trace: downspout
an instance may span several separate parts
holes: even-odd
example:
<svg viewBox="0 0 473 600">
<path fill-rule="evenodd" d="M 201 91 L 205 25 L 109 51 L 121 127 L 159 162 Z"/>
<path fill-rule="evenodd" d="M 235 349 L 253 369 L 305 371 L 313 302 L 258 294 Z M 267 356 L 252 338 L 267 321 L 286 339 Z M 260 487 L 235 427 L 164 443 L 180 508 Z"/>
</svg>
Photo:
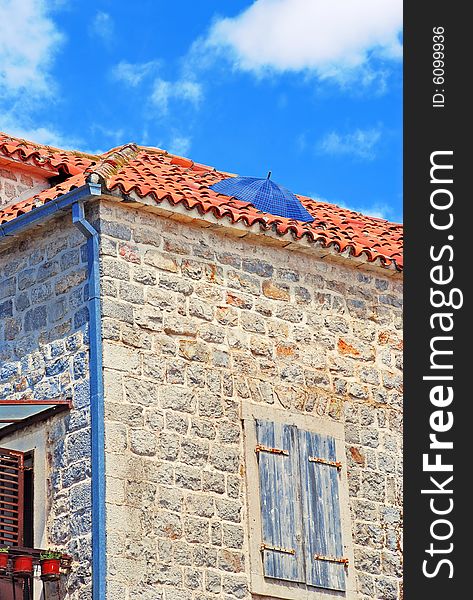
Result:
<svg viewBox="0 0 473 600">
<path fill-rule="evenodd" d="M 56 199 L 48 201 L 42 205 L 16 217 L 10 221 L 0 225 L 0 239 L 16 235 L 33 226 L 41 224 L 47 220 L 66 210 L 79 200 L 85 201 L 92 196 L 96 196 L 101 194 L 101 186 L 97 184 L 89 183 L 75 188 Z"/>
<path fill-rule="evenodd" d="M 64 194 L 58 198 L 47 202 L 41 206 L 21 215 L 6 223 L 0 225 L 0 240 L 12 237 L 34 226 L 41 224 L 72 207 L 73 222 L 87 238 L 89 296 L 88 302 L 89 316 L 90 392 L 91 428 L 91 477 L 92 499 L 92 568 L 93 600 L 105 600 L 106 580 L 106 557 L 105 546 L 106 540 L 105 517 L 105 485 L 104 412 L 102 354 L 99 261 L 99 248 L 98 233 L 84 217 L 84 202 L 92 197 L 101 195 L 101 184 L 89 182 Z"/>
<path fill-rule="evenodd" d="M 105 600 L 106 582 L 106 535 L 105 512 L 105 458 L 103 368 L 103 356 L 101 324 L 100 284 L 99 261 L 99 236 L 96 230 L 85 218 L 83 201 L 79 200 L 72 204 L 72 222 L 83 233 L 87 240 L 88 274 L 89 296 L 88 300 L 89 316 L 89 361 L 91 430 L 91 481 L 92 503 L 92 594 L 93 600 Z"/>
</svg>

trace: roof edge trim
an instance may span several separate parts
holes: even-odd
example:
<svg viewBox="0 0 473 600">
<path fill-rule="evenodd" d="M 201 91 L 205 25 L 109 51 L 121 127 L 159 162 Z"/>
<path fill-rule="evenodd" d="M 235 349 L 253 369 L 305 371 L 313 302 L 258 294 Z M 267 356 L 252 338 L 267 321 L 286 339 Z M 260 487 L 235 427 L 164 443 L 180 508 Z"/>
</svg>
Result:
<svg viewBox="0 0 473 600">
<path fill-rule="evenodd" d="M 212 207 L 205 211 L 201 207 L 188 205 L 185 199 L 176 203 L 172 197 L 166 196 L 159 199 L 154 192 L 142 196 L 134 189 L 125 193 L 119 184 L 112 190 L 104 191 L 103 199 L 115 200 L 120 197 L 122 202 L 130 206 L 130 199 L 134 207 L 141 206 L 146 210 L 169 217 L 170 213 L 176 216 L 176 220 L 187 220 L 205 222 L 209 228 L 219 228 L 234 232 L 240 230 L 238 237 L 255 236 L 265 240 L 266 245 L 271 238 L 271 243 L 284 246 L 297 247 L 302 253 L 326 251 L 324 255 L 343 262 L 356 263 L 357 269 L 364 266 L 374 268 L 390 276 L 402 275 L 403 269 L 399 267 L 395 260 L 383 255 L 375 256 L 365 249 L 357 255 L 352 245 L 347 245 L 341 253 L 336 241 L 323 239 L 320 235 L 316 237 L 305 231 L 301 237 L 297 237 L 291 227 L 284 233 L 280 233 L 276 227 L 268 227 L 263 218 L 250 225 L 243 225 L 244 216 L 234 221 L 229 214 L 224 214 L 215 215 Z"/>
<path fill-rule="evenodd" d="M 34 209 L 29 212 L 18 216 L 11 221 L 0 225 L 0 239 L 15 235 L 32 226 L 52 216 L 57 212 L 67 208 L 77 201 L 86 199 L 91 196 L 97 196 L 101 194 L 101 184 L 88 183 L 70 191 L 56 199 L 50 201 Z"/>
</svg>

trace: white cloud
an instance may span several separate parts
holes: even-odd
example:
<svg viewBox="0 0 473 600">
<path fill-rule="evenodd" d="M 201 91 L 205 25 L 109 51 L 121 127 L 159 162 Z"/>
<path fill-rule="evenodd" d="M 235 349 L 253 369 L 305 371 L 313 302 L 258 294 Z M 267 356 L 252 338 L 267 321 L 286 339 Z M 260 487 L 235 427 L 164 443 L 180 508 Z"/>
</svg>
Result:
<svg viewBox="0 0 473 600">
<path fill-rule="evenodd" d="M 193 81 L 187 80 L 179 80 L 175 82 L 171 82 L 157 77 L 154 82 L 151 97 L 152 103 L 164 114 L 168 112 L 170 100 L 175 99 L 188 102 L 197 107 L 202 97 L 202 90 L 201 85 Z"/>
<path fill-rule="evenodd" d="M 40 0 L 0 0 L 0 129 L 13 136 L 28 139 L 47 145 L 64 148 L 78 147 L 77 141 L 63 135 L 48 122 L 37 122 L 32 116 L 38 106 L 46 100 L 50 103 L 54 101 L 54 95 L 57 91 L 57 85 L 51 73 L 53 63 L 56 53 L 61 47 L 64 38 L 48 13 L 57 3 Z"/>
<path fill-rule="evenodd" d="M 167 149 L 170 153 L 185 156 L 189 153 L 191 145 L 191 138 L 181 135 L 177 134 L 172 137 L 170 141 Z"/>
<path fill-rule="evenodd" d="M 131 63 L 124 61 L 122 61 L 112 68 L 111 74 L 114 79 L 122 82 L 132 87 L 138 86 L 146 77 L 159 68 L 161 62 L 156 60 L 143 63 Z"/>
<path fill-rule="evenodd" d="M 36 125 L 28 114 L 19 114 L 17 110 L 9 112 L 3 111 L 0 117 L 0 129 L 12 136 L 30 140 L 42 144 L 65 149 L 74 149 L 79 147 L 79 141 L 63 135 L 49 124 L 43 125 Z"/>
<path fill-rule="evenodd" d="M 361 206 L 355 206 L 355 207 L 344 205 L 340 205 L 344 208 L 347 208 L 356 212 L 360 212 L 366 215 L 377 218 L 388 220 L 392 218 L 393 211 L 391 207 L 386 203 L 374 202 L 373 204 L 369 204 Z"/>
<path fill-rule="evenodd" d="M 173 92 L 175 96 L 188 101 L 196 105 L 201 101 L 202 97 L 202 86 L 198 83 L 194 81 L 186 80 L 179 80 L 173 84 Z"/>
<path fill-rule="evenodd" d="M 381 138 L 381 130 L 376 128 L 371 129 L 358 129 L 349 133 L 343 134 L 333 131 L 327 134 L 317 145 L 317 152 L 332 155 L 351 155 L 360 159 L 371 160 L 375 158 L 376 152 L 376 148 Z"/>
<path fill-rule="evenodd" d="M 201 101 L 203 96 L 203 92 L 201 84 L 197 82 L 190 76 L 184 76 L 174 81 L 170 81 L 159 77 L 155 77 L 152 83 L 152 87 L 149 95 L 151 102 L 162 114 L 166 114 L 169 110 L 169 105 L 172 100 L 178 100 L 192 104 L 196 107 Z M 111 72 L 111 76 L 116 80 L 124 83 L 132 87 L 136 87 L 162 66 L 162 61 L 154 60 L 143 63 L 130 63 L 123 60 L 115 66 Z"/>
<path fill-rule="evenodd" d="M 101 39 L 104 43 L 109 44 L 111 43 L 114 37 L 115 31 L 115 24 L 113 19 L 110 14 L 102 11 L 98 11 L 92 21 L 90 25 L 89 31 L 90 35 L 95 36 Z"/>
<path fill-rule="evenodd" d="M 324 203 L 335 204 L 341 208 L 347 209 L 356 212 L 372 217 L 395 221 L 396 217 L 396 213 L 392 206 L 391 206 L 385 202 L 380 202 L 376 201 L 372 203 L 362 204 L 351 204 L 337 201 L 333 202 L 315 193 L 309 196 L 313 199 Z"/>
<path fill-rule="evenodd" d="M 169 99 L 172 93 L 172 87 L 171 83 L 159 78 L 155 80 L 151 97 L 152 102 L 162 111 L 160 112 L 166 113 L 168 110 Z"/>
<path fill-rule="evenodd" d="M 38 127 L 9 129 L 9 134 L 15 137 L 31 140 L 38 143 L 59 148 L 72 148 L 76 146 L 76 144 L 72 143 L 58 132 L 51 128 L 47 127 L 43 127 Z"/>
<path fill-rule="evenodd" d="M 162 143 L 153 139 L 152 144 L 164 147 L 172 153 L 180 155 L 188 155 L 191 145 L 191 138 L 174 129 L 173 124 L 175 120 L 173 113 L 174 104 L 178 103 L 197 108 L 203 97 L 203 90 L 201 84 L 195 81 L 193 73 L 183 73 L 174 80 L 169 80 L 156 75 L 156 71 L 163 67 L 163 62 L 158 59 L 144 63 L 131 63 L 124 61 L 117 64 L 111 71 L 111 77 L 133 88 L 139 87 L 141 105 L 143 96 L 148 99 L 145 105 L 145 123 L 159 115 L 159 124 L 161 128 L 168 132 L 167 140 Z M 141 143 L 145 145 L 149 143 L 149 132 L 146 126 L 141 136 Z M 180 123 L 183 118 L 179 118 Z"/>
<path fill-rule="evenodd" d="M 399 219 L 398 214 L 392 206 L 384 202 L 375 202 L 366 204 L 352 206 L 343 204 L 339 205 L 343 208 L 346 208 L 372 217 L 384 219 L 393 222 L 402 222 L 402 219 Z"/>
<path fill-rule="evenodd" d="M 99 123 L 94 123 L 90 126 L 90 130 L 93 135 L 99 135 L 103 138 L 111 141 L 109 142 L 117 146 L 118 146 L 128 141 L 126 138 L 126 133 L 123 127 L 118 129 L 105 126 Z"/>
<path fill-rule="evenodd" d="M 54 87 L 50 74 L 50 68 L 55 54 L 63 39 L 55 24 L 47 15 L 48 3 L 42 0 L 0 0 L 0 97 L 10 97 L 28 89 L 29 96 L 49 95 Z"/>
<path fill-rule="evenodd" d="M 370 72 L 370 58 L 374 55 L 389 59 L 399 59 L 402 55 L 400 36 L 402 25 L 402 0 L 339 0 L 332 2 L 325 0 L 255 0 L 251 6 L 233 18 L 223 18 L 215 22 L 205 40 L 200 40 L 194 47 L 194 51 L 200 51 L 204 56 L 209 54 L 229 55 L 237 68 L 262 74 L 268 71 L 303 71 L 312 72 L 322 78 L 335 78 L 345 82 L 352 77 L 365 78 L 364 70 Z"/>
</svg>

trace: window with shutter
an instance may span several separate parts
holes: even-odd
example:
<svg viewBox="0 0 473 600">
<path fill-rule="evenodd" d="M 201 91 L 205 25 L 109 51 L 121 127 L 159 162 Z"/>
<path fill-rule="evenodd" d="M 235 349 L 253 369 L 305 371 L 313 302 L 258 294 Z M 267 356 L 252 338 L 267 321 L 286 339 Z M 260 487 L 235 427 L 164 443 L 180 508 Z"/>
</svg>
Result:
<svg viewBox="0 0 473 600">
<path fill-rule="evenodd" d="M 335 597 L 350 600 L 357 598 L 353 568 L 353 546 L 349 507 L 349 496 L 346 465 L 342 462 L 345 455 L 345 433 L 343 424 L 310 415 L 295 414 L 279 408 L 242 403 L 242 414 L 245 444 L 248 511 L 248 539 L 250 566 L 250 589 L 253 594 L 290 600 L 331 600 Z"/>
<path fill-rule="evenodd" d="M 302 543 L 302 526 L 299 477 L 299 455 L 297 447 L 297 429 L 291 426 L 263 421 L 257 421 L 257 444 L 256 449 L 258 461 L 261 509 L 262 537 L 261 549 L 265 576 L 290 581 L 301 582 L 305 581 L 304 556 Z"/>
<path fill-rule="evenodd" d="M 23 521 L 24 481 L 24 453 L 8 449 L 0 448 L 0 544 L 14 546 L 19 545 L 23 545 Z"/>
<path fill-rule="evenodd" d="M 345 573 L 345 565 L 347 561 L 343 554 L 344 549 L 342 539 L 339 491 L 339 464 L 336 459 L 335 439 L 331 436 L 318 434 L 307 431 L 299 431 L 299 445 L 304 524 L 305 561 L 306 567 L 306 583 L 313 586 L 342 591 L 346 590 Z"/>
</svg>

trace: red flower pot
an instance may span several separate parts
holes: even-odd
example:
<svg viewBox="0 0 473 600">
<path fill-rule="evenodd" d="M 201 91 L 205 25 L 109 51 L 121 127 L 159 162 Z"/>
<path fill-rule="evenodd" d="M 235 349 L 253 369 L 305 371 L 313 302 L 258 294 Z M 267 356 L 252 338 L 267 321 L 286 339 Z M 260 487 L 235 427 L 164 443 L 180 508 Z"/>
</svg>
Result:
<svg viewBox="0 0 473 600">
<path fill-rule="evenodd" d="M 9 556 L 8 552 L 0 552 L 0 572 L 3 572 L 7 570 L 8 564 Z"/>
<path fill-rule="evenodd" d="M 49 580 L 54 580 L 59 579 L 60 575 L 60 559 L 44 559 L 40 561 L 41 567 L 41 575 L 42 579 Z"/>
<path fill-rule="evenodd" d="M 33 557 L 24 555 L 13 556 L 13 574 L 19 576 L 28 576 L 32 575 L 33 571 Z"/>
</svg>

